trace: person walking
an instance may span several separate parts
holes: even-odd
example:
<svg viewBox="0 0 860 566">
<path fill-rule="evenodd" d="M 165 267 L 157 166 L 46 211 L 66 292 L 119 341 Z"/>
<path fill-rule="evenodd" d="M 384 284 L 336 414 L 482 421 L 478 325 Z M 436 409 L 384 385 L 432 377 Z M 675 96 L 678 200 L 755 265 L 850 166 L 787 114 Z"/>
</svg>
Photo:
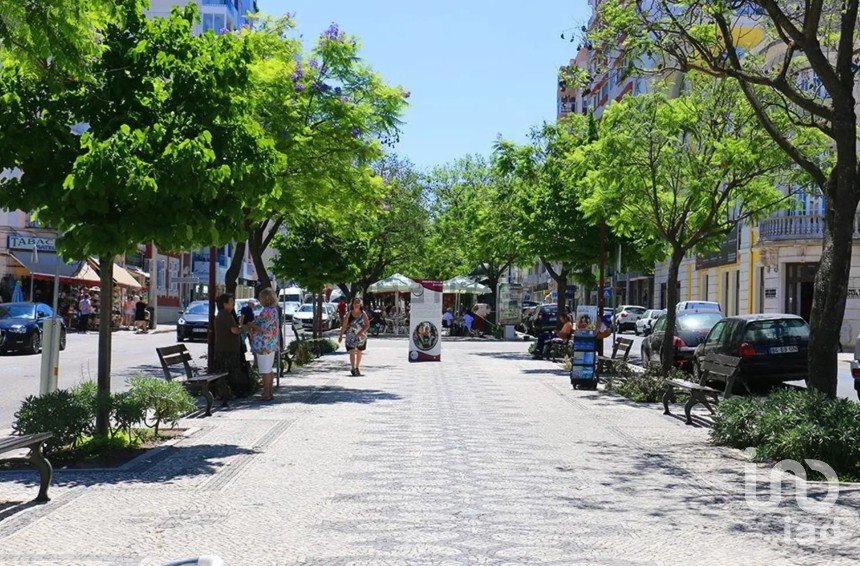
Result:
<svg viewBox="0 0 860 566">
<path fill-rule="evenodd" d="M 92 307 L 89 295 L 84 293 L 79 302 L 78 308 L 79 310 L 79 330 L 84 333 L 86 333 L 88 329 L 90 316 L 92 311 Z"/>
<path fill-rule="evenodd" d="M 123 326 L 131 328 L 134 319 L 135 309 L 135 302 L 132 296 L 127 296 L 123 309 Z"/>
<path fill-rule="evenodd" d="M 214 335 L 215 341 L 214 364 L 217 371 L 227 372 L 230 389 L 238 397 L 245 397 L 249 392 L 249 385 L 243 362 L 240 327 L 234 314 L 235 302 L 234 296 L 229 293 L 224 293 L 217 298 L 218 313 L 215 319 Z"/>
<path fill-rule="evenodd" d="M 254 321 L 244 326 L 251 338 L 251 348 L 256 357 L 258 369 L 263 379 L 263 388 L 262 401 L 269 401 L 273 399 L 273 368 L 276 354 L 278 350 L 278 313 L 276 308 L 277 296 L 271 288 L 265 288 L 260 292 L 259 301 L 263 307 L 262 312 L 255 317 Z"/>
<path fill-rule="evenodd" d="M 140 296 L 135 296 L 135 320 L 136 332 L 143 333 L 147 333 L 146 315 L 147 313 L 146 309 L 147 305 Z"/>
<path fill-rule="evenodd" d="M 361 298 L 355 298 L 352 302 L 350 310 L 347 317 L 343 320 L 338 341 L 340 344 L 346 335 L 346 348 L 350 355 L 351 369 L 352 376 L 360 376 L 360 366 L 363 353 L 366 349 L 367 333 L 370 326 L 370 320 L 363 308 L 363 304 Z"/>
</svg>

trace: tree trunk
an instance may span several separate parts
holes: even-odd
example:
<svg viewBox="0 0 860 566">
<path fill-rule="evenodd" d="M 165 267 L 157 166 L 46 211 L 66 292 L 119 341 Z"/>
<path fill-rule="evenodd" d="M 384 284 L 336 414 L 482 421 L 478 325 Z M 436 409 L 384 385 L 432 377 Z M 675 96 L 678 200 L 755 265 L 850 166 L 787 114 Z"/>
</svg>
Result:
<svg viewBox="0 0 860 566">
<path fill-rule="evenodd" d="M 113 297 L 113 257 L 100 256 L 99 261 L 100 282 L 99 329 L 97 375 L 97 385 L 99 401 L 96 418 L 96 435 L 105 435 L 109 434 L 109 406 L 107 402 L 110 396 L 111 348 L 112 330 L 111 326 Z"/>
<path fill-rule="evenodd" d="M 853 246 L 853 232 L 860 188 L 853 166 L 840 173 L 837 165 L 826 194 L 834 196 L 825 198 L 825 212 L 821 260 L 815 277 L 813 301 L 810 319 L 810 339 L 808 351 L 808 386 L 832 397 L 836 395 L 837 388 L 838 358 L 837 354 L 846 302 Z"/>
<path fill-rule="evenodd" d="M 495 324 L 496 318 L 496 300 L 498 283 L 501 275 L 501 271 L 497 271 L 492 269 L 488 269 L 488 285 L 491 289 L 491 292 L 489 302 L 491 309 L 487 319 L 489 323 Z"/>
<path fill-rule="evenodd" d="M 225 276 L 225 284 L 226 292 L 235 295 L 238 284 L 238 280 L 244 260 L 246 244 L 245 242 L 239 242 L 236 246 L 230 265 L 227 270 Z"/>
<path fill-rule="evenodd" d="M 262 255 L 265 250 L 263 242 L 265 235 L 265 224 L 253 229 L 249 234 L 248 245 L 250 255 L 253 261 L 259 284 L 258 291 L 266 288 L 271 287 L 271 280 L 268 275 Z"/>
<path fill-rule="evenodd" d="M 321 338 L 323 330 L 322 329 L 322 311 L 323 307 L 324 291 L 317 294 L 315 304 L 314 321 L 314 325 L 313 338 Z"/>
<path fill-rule="evenodd" d="M 668 274 L 667 289 L 667 308 L 665 332 L 662 341 L 661 349 L 662 351 L 661 362 L 664 373 L 668 374 L 674 363 L 674 342 L 676 322 L 676 307 L 678 300 L 678 285 L 680 264 L 684 256 L 684 251 L 676 249 L 671 254 Z"/>
</svg>

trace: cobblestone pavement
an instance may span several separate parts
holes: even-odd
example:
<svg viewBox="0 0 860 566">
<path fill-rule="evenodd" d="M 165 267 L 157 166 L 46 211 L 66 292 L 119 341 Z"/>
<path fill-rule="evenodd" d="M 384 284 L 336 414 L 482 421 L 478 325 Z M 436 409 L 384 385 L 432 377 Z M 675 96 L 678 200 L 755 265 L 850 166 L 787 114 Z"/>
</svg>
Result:
<svg viewBox="0 0 860 566">
<path fill-rule="evenodd" d="M 781 506 L 768 512 L 750 509 L 744 499 L 745 469 L 756 470 L 761 488 L 769 470 L 747 464 L 740 452 L 707 445 L 707 427 L 689 427 L 652 405 L 638 406 L 608 393 L 572 391 L 559 365 L 526 359 L 524 343 L 446 342 L 441 364 L 407 364 L 404 340 L 371 341 L 363 377 L 350 377 L 343 352 L 326 357 L 289 377 L 274 404 L 252 402 L 184 423 L 198 430 L 171 448 L 156 451 L 122 471 L 57 472 L 50 504 L 36 507 L 22 503 L 35 496 L 34 473 L 0 473 L 0 564 L 154 565 L 189 555 L 217 554 L 230 565 L 285 564 L 702 564 L 856 564 L 860 492 L 843 489 L 834 507 L 821 516 L 798 509 L 788 483 Z M 824 487 L 814 483 L 809 493 L 820 495 Z"/>
</svg>

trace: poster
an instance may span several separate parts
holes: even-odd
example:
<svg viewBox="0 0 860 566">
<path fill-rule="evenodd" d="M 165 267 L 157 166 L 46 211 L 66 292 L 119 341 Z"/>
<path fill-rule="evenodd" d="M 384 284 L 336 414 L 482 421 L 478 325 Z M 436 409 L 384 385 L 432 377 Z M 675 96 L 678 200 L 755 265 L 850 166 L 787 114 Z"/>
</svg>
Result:
<svg viewBox="0 0 860 566">
<path fill-rule="evenodd" d="M 596 328 L 598 312 L 598 306 L 579 305 L 576 309 L 576 315 L 573 326 L 575 332 L 590 331 L 592 335 L 593 335 Z"/>
<path fill-rule="evenodd" d="M 498 302 L 497 309 L 499 325 L 516 325 L 520 323 L 522 308 L 522 300 L 523 290 L 522 285 L 503 282 L 498 284 Z"/>
<path fill-rule="evenodd" d="M 593 381 L 596 377 L 596 333 L 598 310 L 597 306 L 579 305 L 576 310 L 574 324 L 574 329 L 570 376 L 571 384 L 575 385 Z"/>
<path fill-rule="evenodd" d="M 441 361 L 441 332 L 443 285 L 442 281 L 416 280 L 411 292 L 409 334 L 409 362 L 416 362 Z"/>
</svg>

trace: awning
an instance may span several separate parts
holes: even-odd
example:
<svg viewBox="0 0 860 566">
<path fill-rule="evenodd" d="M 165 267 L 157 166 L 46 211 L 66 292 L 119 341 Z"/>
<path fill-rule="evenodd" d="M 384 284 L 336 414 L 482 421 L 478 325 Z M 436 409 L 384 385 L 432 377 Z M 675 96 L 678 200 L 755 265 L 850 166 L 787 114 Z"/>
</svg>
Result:
<svg viewBox="0 0 860 566">
<path fill-rule="evenodd" d="M 67 263 L 55 254 L 44 252 L 38 253 L 36 259 L 31 252 L 18 251 L 9 253 L 27 269 L 28 275 L 34 279 L 53 280 L 55 273 L 59 274 L 61 282 L 65 283 L 86 284 L 98 283 L 99 279 L 96 273 L 91 274 L 85 269 L 87 262 L 77 261 Z"/>
<path fill-rule="evenodd" d="M 143 287 L 127 270 L 118 264 L 114 264 L 113 273 L 113 278 L 116 285 L 123 287 L 134 289 L 142 289 Z"/>
<path fill-rule="evenodd" d="M 25 265 L 14 256 L 7 252 L 0 252 L 0 276 L 12 275 L 16 279 L 27 276 L 29 273 Z"/>
<path fill-rule="evenodd" d="M 150 277 L 149 273 L 144 271 L 140 268 L 136 266 L 130 265 L 126 265 L 125 268 L 128 271 L 133 274 L 137 274 L 141 276 L 146 279 Z"/>
</svg>

